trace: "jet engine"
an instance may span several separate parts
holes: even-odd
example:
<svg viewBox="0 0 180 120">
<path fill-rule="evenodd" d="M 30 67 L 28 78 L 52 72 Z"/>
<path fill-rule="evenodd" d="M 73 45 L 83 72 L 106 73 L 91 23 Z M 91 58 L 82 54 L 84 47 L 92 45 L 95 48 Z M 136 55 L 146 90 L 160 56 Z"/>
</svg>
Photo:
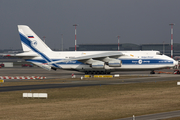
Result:
<svg viewBox="0 0 180 120">
<path fill-rule="evenodd" d="M 93 68 L 103 69 L 104 68 L 104 64 L 106 63 L 99 61 L 95 61 L 97 62 L 93 62 L 90 66 Z"/>
<path fill-rule="evenodd" d="M 107 61 L 107 65 L 110 67 L 121 67 L 121 60 L 112 60 L 108 62 Z"/>
</svg>

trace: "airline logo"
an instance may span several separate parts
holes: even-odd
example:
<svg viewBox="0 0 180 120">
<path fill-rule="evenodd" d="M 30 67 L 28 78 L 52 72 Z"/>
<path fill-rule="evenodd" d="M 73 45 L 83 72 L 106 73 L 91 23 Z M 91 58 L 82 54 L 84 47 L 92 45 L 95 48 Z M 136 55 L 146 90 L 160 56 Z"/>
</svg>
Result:
<svg viewBox="0 0 180 120">
<path fill-rule="evenodd" d="M 37 46 L 37 41 L 35 40 L 34 41 L 33 40 L 31 44 L 33 45 L 31 46 Z"/>
<path fill-rule="evenodd" d="M 28 38 L 34 38 L 34 36 L 28 36 Z"/>
<path fill-rule="evenodd" d="M 142 60 L 141 59 L 137 62 L 140 64 L 142 64 Z"/>
</svg>

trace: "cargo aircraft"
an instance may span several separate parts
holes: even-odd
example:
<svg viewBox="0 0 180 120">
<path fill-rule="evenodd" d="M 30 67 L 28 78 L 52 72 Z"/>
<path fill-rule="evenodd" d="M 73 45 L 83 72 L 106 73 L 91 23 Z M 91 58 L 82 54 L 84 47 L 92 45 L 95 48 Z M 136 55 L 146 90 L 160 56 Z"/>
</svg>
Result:
<svg viewBox="0 0 180 120">
<path fill-rule="evenodd" d="M 23 50 L 23 53 L 19 53 L 14 55 L 14 56 L 23 58 L 25 61 L 30 62 L 44 69 L 49 70 L 58 70 L 56 69 L 72 70 L 76 71 L 83 72 L 86 74 L 110 74 L 111 72 L 120 71 L 134 71 L 149 70 L 151 74 L 154 74 L 154 70 L 168 68 L 170 68 L 178 65 L 178 62 L 171 58 L 165 55 L 161 55 L 159 51 L 58 51 L 53 51 L 26 25 L 18 25 L 18 29 L 20 37 Z"/>
</svg>

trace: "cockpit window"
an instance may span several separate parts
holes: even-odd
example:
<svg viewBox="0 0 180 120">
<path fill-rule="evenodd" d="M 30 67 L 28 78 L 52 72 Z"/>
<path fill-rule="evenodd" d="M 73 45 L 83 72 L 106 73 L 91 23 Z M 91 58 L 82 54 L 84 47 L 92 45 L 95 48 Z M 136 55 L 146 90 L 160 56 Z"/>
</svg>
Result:
<svg viewBox="0 0 180 120">
<path fill-rule="evenodd" d="M 156 55 L 164 55 L 162 53 L 158 52 L 156 52 Z"/>
</svg>

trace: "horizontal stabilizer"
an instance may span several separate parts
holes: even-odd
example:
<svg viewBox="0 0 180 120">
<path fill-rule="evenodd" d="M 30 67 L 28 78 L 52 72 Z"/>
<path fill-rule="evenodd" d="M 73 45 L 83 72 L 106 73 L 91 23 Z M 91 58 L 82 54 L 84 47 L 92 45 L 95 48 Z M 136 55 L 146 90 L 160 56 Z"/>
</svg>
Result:
<svg viewBox="0 0 180 120">
<path fill-rule="evenodd" d="M 46 70 L 50 71 L 51 70 L 51 66 L 50 66 L 46 64 L 39 63 L 31 62 L 34 64 Z"/>
<path fill-rule="evenodd" d="M 2 56 L 9 57 L 17 57 L 21 58 L 26 57 L 35 57 L 39 56 L 39 55 L 33 52 L 23 52 L 25 53 L 12 54 L 7 54 L 9 53 L 5 54 L 7 53 L 3 54 L 2 55 Z"/>
</svg>

